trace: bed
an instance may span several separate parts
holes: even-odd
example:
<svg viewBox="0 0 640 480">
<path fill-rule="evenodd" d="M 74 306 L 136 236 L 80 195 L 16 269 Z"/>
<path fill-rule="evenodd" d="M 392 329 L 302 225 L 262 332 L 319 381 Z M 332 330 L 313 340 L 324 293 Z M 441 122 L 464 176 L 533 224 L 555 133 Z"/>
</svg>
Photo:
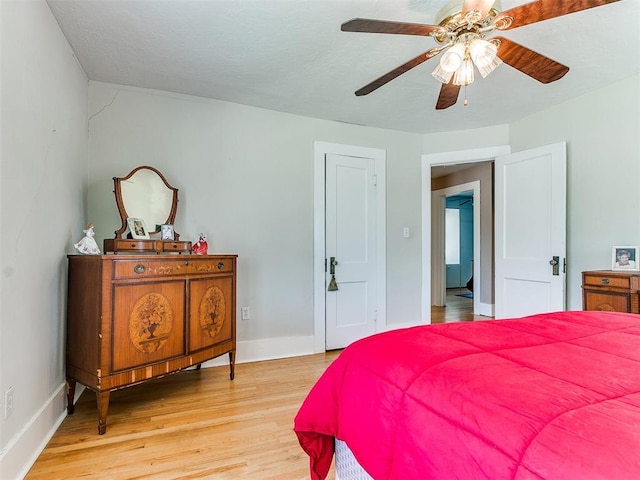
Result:
<svg viewBox="0 0 640 480">
<path fill-rule="evenodd" d="M 340 446 L 336 469 L 343 472 L 342 459 L 352 456 L 367 476 L 354 473 L 353 478 L 394 479 L 491 479 L 542 480 L 640 479 L 640 315 L 612 312 L 559 312 L 514 319 L 422 326 L 386 332 L 360 340 L 345 349 L 314 385 L 297 413 L 293 426 L 301 446 L 310 458 L 310 478 L 325 479 L 332 463 L 336 441 Z"/>
</svg>

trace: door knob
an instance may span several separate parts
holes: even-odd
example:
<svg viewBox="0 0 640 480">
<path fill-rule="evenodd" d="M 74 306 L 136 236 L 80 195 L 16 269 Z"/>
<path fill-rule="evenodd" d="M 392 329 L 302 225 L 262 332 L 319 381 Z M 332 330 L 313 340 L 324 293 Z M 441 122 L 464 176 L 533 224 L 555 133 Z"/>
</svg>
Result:
<svg viewBox="0 0 640 480">
<path fill-rule="evenodd" d="M 555 276 L 559 275 L 559 256 L 553 256 L 549 263 L 553 268 L 553 270 L 552 274 Z"/>
<path fill-rule="evenodd" d="M 338 263 L 335 257 L 330 257 L 330 262 L 329 262 L 331 278 L 328 288 L 328 291 L 337 291 L 338 287 L 337 283 L 335 279 L 335 267 Z"/>
</svg>

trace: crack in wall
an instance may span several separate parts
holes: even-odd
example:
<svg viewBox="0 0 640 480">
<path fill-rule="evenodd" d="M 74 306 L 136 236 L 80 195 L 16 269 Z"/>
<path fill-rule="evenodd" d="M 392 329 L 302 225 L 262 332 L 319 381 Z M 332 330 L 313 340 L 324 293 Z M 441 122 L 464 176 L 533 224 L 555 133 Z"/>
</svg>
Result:
<svg viewBox="0 0 640 480">
<path fill-rule="evenodd" d="M 114 95 L 110 102 L 102 107 L 100 110 L 93 114 L 88 118 L 88 122 L 92 121 L 91 120 L 113 104 L 120 92 L 120 90 L 117 90 Z"/>
</svg>

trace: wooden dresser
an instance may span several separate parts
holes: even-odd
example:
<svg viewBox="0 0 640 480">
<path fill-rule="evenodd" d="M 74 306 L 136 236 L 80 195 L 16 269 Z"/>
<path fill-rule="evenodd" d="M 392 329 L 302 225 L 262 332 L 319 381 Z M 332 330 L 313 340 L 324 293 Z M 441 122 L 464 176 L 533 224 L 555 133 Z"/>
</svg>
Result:
<svg viewBox="0 0 640 480">
<path fill-rule="evenodd" d="M 634 271 L 621 271 L 599 270 L 600 271 L 582 271 L 583 310 L 610 311 L 633 313 L 640 314 L 640 272 Z"/>
<path fill-rule="evenodd" d="M 105 434 L 109 396 L 111 391 L 163 376 L 202 363 L 228 352 L 230 361 L 230 379 L 234 378 L 236 342 L 235 314 L 236 308 L 236 255 L 148 254 L 125 254 L 121 255 L 69 255 L 66 373 L 68 385 L 67 413 L 72 414 L 76 381 L 96 392 L 99 418 L 98 433 Z"/>
</svg>

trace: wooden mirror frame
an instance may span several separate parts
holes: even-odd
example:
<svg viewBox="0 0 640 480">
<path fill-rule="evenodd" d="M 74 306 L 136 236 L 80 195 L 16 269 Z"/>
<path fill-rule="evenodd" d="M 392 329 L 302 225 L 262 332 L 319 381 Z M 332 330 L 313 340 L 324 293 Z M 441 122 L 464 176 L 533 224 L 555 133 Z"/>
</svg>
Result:
<svg viewBox="0 0 640 480">
<path fill-rule="evenodd" d="M 166 219 L 162 223 L 174 225 L 177 210 L 178 200 L 178 189 L 169 184 L 163 174 L 158 170 L 150 166 L 142 166 L 134 168 L 126 177 L 113 177 L 116 202 L 122 225 L 119 229 L 115 231 L 115 239 L 104 239 L 104 252 L 133 251 L 154 251 L 158 253 L 163 252 L 191 252 L 191 242 L 183 242 L 179 241 L 180 235 L 174 230 L 174 240 L 144 239 L 138 239 L 124 238 L 124 234 L 127 230 L 129 226 L 127 221 L 132 215 L 127 211 L 122 193 L 122 184 L 130 179 L 137 173 L 142 170 L 148 170 L 156 174 L 169 191 L 171 196 L 171 205 Z M 149 234 L 155 234 L 161 232 L 157 228 L 158 224 L 153 225 L 146 225 Z"/>
</svg>

